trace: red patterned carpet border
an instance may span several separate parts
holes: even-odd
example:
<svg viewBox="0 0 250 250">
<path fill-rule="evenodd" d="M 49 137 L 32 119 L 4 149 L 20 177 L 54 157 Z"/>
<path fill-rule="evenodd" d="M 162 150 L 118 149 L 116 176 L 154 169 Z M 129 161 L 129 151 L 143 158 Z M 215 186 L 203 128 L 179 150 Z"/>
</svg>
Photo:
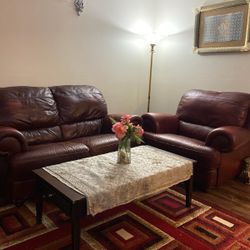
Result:
<svg viewBox="0 0 250 250">
<path fill-rule="evenodd" d="M 35 225 L 34 205 L 29 203 L 25 204 L 27 205 L 17 208 L 14 206 L 5 207 L 0 209 L 0 249 L 4 249 L 9 246 L 14 245 L 43 234 L 50 232 L 56 228 L 55 224 L 45 215 L 44 216 L 43 224 L 39 225 Z"/>
<path fill-rule="evenodd" d="M 219 249 L 223 250 L 230 249 L 250 249 L 250 226 L 248 222 L 229 212 L 213 208 L 194 200 L 190 209 L 185 208 L 185 197 L 176 191 L 168 190 L 167 191 L 139 201 L 110 210 L 93 217 L 89 216 L 82 221 L 81 242 L 81 249 L 88 250 L 109 249 L 107 250 L 129 249 L 133 250 L 140 249 L 156 250 L 189 249 Z M 45 224 L 38 226 L 35 223 L 34 208 L 30 203 L 20 208 L 4 208 L 0 209 L 0 249 L 18 250 L 21 249 L 37 249 L 41 250 L 70 249 L 71 231 L 69 219 L 52 204 L 47 202 L 45 208 Z"/>
</svg>

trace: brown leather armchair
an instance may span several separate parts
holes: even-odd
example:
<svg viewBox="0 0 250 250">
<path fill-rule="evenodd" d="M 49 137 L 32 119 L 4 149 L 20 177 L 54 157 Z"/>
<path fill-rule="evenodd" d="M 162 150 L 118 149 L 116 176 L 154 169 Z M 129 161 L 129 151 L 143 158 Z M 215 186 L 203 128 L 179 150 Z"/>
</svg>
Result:
<svg viewBox="0 0 250 250">
<path fill-rule="evenodd" d="M 183 95 L 179 103 L 177 110 L 176 115 L 169 115 L 162 113 L 148 113 L 143 115 L 144 139 L 146 143 L 181 155 L 198 161 L 194 169 L 194 183 L 199 189 L 206 190 L 207 188 L 215 186 L 235 177 L 239 174 L 241 164 L 244 158 L 250 156 L 250 94 L 246 93 L 232 92 L 220 92 L 201 90 L 190 90 Z"/>
</svg>

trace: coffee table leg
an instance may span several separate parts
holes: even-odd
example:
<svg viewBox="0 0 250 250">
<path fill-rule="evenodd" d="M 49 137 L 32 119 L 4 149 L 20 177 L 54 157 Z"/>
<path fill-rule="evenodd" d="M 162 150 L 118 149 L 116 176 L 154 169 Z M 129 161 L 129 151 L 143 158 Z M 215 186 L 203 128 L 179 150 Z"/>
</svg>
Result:
<svg viewBox="0 0 250 250">
<path fill-rule="evenodd" d="M 185 184 L 186 200 L 186 207 L 190 207 L 191 206 L 192 194 L 192 190 L 193 178 L 191 175 L 190 179 L 189 179 L 184 182 Z"/>
<path fill-rule="evenodd" d="M 71 222 L 72 224 L 72 249 L 75 250 L 79 250 L 80 248 L 80 223 L 81 213 L 83 212 L 81 208 L 78 204 L 72 204 Z"/>
<path fill-rule="evenodd" d="M 36 195 L 36 222 L 37 224 L 41 224 L 42 223 L 42 219 L 43 203 L 43 196 L 42 192 L 41 181 L 37 178 Z"/>
</svg>

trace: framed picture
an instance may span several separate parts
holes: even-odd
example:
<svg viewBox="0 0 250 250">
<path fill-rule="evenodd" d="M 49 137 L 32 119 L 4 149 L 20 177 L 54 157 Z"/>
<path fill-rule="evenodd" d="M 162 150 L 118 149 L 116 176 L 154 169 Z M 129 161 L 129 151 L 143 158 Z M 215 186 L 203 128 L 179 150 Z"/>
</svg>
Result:
<svg viewBox="0 0 250 250">
<path fill-rule="evenodd" d="M 236 1 L 224 2 L 222 3 L 203 7 L 197 10 L 195 20 L 195 28 L 194 47 L 194 51 L 198 53 L 221 52 L 247 51 L 250 49 L 249 42 L 249 18 L 250 14 L 249 7 L 249 0 L 238 0 Z"/>
</svg>

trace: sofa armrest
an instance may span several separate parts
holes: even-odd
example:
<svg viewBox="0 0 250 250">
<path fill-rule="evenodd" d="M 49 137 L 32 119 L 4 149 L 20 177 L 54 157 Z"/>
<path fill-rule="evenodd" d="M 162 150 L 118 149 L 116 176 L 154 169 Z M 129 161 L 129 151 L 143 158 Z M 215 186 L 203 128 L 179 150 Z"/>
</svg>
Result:
<svg viewBox="0 0 250 250">
<path fill-rule="evenodd" d="M 114 119 L 116 121 L 120 121 L 121 118 L 123 114 L 110 114 L 106 116 L 103 121 L 103 124 L 101 132 L 104 133 L 113 133 L 112 130 L 112 125 L 113 125 L 111 120 L 110 118 Z M 142 125 L 142 118 L 140 116 L 136 115 L 132 115 L 131 120 L 131 122 L 135 125 Z"/>
<path fill-rule="evenodd" d="M 225 153 L 240 149 L 241 150 L 248 150 L 250 155 L 250 130 L 244 128 L 232 126 L 223 126 L 225 127 L 220 127 L 213 130 L 208 134 L 206 141 L 206 146 L 209 146 L 214 148 L 221 152 Z"/>
<path fill-rule="evenodd" d="M 5 152 L 11 155 L 15 153 L 20 152 L 27 151 L 27 143 L 25 139 L 23 134 L 19 131 L 13 128 L 9 127 L 0 126 L 0 150 L 1 152 Z"/>
<path fill-rule="evenodd" d="M 143 124 L 143 129 L 148 132 L 159 133 L 177 133 L 179 125 L 179 120 L 177 116 L 175 115 L 170 115 L 163 113 L 148 113 L 143 115 L 142 114 Z"/>
</svg>

